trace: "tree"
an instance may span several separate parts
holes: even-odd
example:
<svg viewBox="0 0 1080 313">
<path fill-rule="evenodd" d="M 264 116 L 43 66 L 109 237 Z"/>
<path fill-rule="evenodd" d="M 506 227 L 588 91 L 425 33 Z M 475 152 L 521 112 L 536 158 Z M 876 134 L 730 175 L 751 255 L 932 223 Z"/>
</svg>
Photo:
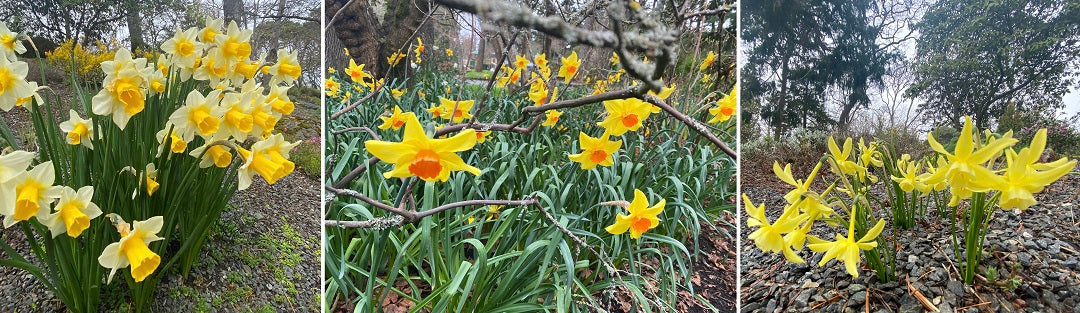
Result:
<svg viewBox="0 0 1080 313">
<path fill-rule="evenodd" d="M 331 25 L 344 47 L 348 49 L 351 58 L 369 66 L 364 68 L 378 76 L 384 75 L 390 67 L 385 59 L 403 47 L 408 47 L 409 42 L 416 39 L 412 36 L 421 25 L 426 15 L 432 10 L 431 2 L 426 0 L 388 1 L 380 4 L 382 10 L 376 10 L 372 4 L 365 0 L 350 1 L 346 0 L 326 0 L 326 18 L 328 22 L 332 21 Z M 403 77 L 407 67 L 407 61 L 404 61 L 391 69 L 389 77 Z M 402 49 L 401 53 L 408 52 Z"/>
<path fill-rule="evenodd" d="M 1015 102 L 1020 110 L 1030 111 L 1053 112 L 1062 106 L 1061 98 L 1073 82 L 1080 49 L 1080 4 L 1075 1 L 1041 0 L 939 0 L 915 27 L 922 34 L 918 40 L 915 68 L 916 82 L 907 91 L 908 97 L 917 97 L 925 100 L 919 109 L 930 118 L 959 128 L 961 115 L 972 115 L 978 127 L 985 128 L 1002 113 L 1006 103 Z"/>
<path fill-rule="evenodd" d="M 6 0 L 0 2 L 0 17 L 9 22 L 9 26 L 35 36 L 44 38 L 56 42 L 72 39 L 79 43 L 85 43 L 103 39 L 116 28 L 116 23 L 124 18 L 125 11 L 117 5 L 116 1 L 96 0 L 79 1 L 51 0 Z"/>
</svg>

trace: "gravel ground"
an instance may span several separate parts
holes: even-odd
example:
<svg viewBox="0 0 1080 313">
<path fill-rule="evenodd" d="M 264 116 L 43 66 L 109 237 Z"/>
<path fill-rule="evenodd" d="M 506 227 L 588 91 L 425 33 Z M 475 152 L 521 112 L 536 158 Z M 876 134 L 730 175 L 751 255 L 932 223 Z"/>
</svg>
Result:
<svg viewBox="0 0 1080 313">
<path fill-rule="evenodd" d="M 1047 188 L 1043 193 L 1036 196 L 1041 203 L 1020 214 L 996 210 L 984 246 L 985 256 L 977 271 L 984 276 L 977 280 L 974 289 L 965 285 L 959 272 L 961 264 L 954 255 L 947 223 L 943 223 L 936 215 L 920 222 L 916 229 L 890 234 L 888 226 L 884 235 L 905 244 L 897 254 L 896 269 L 899 282 L 880 283 L 864 263 L 859 278 L 851 278 L 835 260 L 821 266 L 816 265 L 822 254 L 813 254 L 807 248 L 799 252 L 807 264 L 788 264 L 781 255 L 761 252 L 746 238 L 741 239 L 741 303 L 743 312 L 790 312 L 813 311 L 838 312 L 923 312 L 924 308 L 913 294 L 915 289 L 943 312 L 1077 312 L 1076 306 L 1080 303 L 1080 252 L 1080 228 L 1077 216 L 1080 212 L 1076 204 L 1080 181 L 1080 175 L 1070 175 Z M 782 211 L 784 189 L 768 186 L 744 186 L 743 190 L 757 203 L 764 199 L 769 217 L 774 219 Z M 986 272 L 992 268 L 996 270 L 998 278 L 992 282 L 985 280 Z M 826 227 L 817 227 L 814 231 L 819 237 L 832 236 Z M 745 211 L 740 209 L 742 220 L 747 218 Z"/>
<path fill-rule="evenodd" d="M 151 310 L 169 312 L 317 312 L 320 306 L 321 238 L 318 179 L 306 176 L 299 169 L 271 187 L 258 178 L 249 189 L 237 193 L 212 232 L 201 252 L 199 260 L 185 280 L 180 280 L 179 275 L 171 274 L 160 283 Z M 63 312 L 63 306 L 30 273 L 0 265 L 0 312 Z M 300 102 L 292 118 L 283 120 L 281 126 L 286 127 L 298 138 L 307 138 L 318 134 L 318 108 Z M 17 137 L 26 138 L 30 127 L 26 109 L 16 108 L 9 112 L 0 112 L 0 118 L 9 125 Z M 0 239 L 14 246 L 21 255 L 30 256 L 23 234 L 17 227 L 0 230 Z M 70 103 L 70 91 L 62 85 L 52 86 L 64 103 Z M 56 106 L 52 110 L 58 119 L 67 119 L 67 107 Z M 111 304 L 103 303 L 104 310 L 120 311 L 124 308 L 110 308 Z M 30 73 L 37 73 L 34 61 Z M 111 296 L 103 294 L 106 302 Z M 35 149 L 25 143 L 24 148 Z M 55 74 L 47 70 L 46 76 Z"/>
</svg>

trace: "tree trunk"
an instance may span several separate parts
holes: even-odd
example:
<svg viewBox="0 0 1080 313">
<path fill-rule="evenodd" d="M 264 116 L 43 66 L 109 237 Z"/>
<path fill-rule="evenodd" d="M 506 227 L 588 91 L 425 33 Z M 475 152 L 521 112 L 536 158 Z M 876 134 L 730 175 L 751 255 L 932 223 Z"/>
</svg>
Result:
<svg viewBox="0 0 1080 313">
<path fill-rule="evenodd" d="M 420 26 L 425 17 L 431 9 L 431 3 L 427 0 L 415 0 L 411 1 L 388 1 L 385 15 L 383 21 L 381 34 L 385 35 L 382 46 L 379 64 L 380 73 L 386 72 L 389 67 L 386 57 L 390 56 L 402 48 L 401 53 L 406 53 L 410 42 L 415 42 L 414 34 Z M 404 78 L 407 72 L 409 60 L 405 58 L 392 68 L 386 82 L 390 82 L 391 78 Z"/>
<path fill-rule="evenodd" d="M 343 7 L 349 0 L 327 0 L 324 20 L 329 21 L 336 12 L 341 11 L 339 16 L 332 26 L 337 38 L 342 46 L 348 50 L 349 57 L 355 60 L 360 64 L 366 64 L 365 70 L 370 72 L 374 75 L 383 75 L 378 70 L 380 47 L 378 20 L 372 10 L 368 1 L 355 1 L 348 7 Z M 337 55 L 344 51 L 327 51 L 327 55 Z M 347 59 L 341 66 L 348 65 Z"/>
<path fill-rule="evenodd" d="M 285 12 L 285 0 L 278 0 L 276 13 L 278 16 L 276 19 L 275 24 L 274 35 L 271 39 L 270 46 L 267 62 L 277 62 L 277 51 L 281 49 L 281 45 L 280 41 L 283 25 L 284 27 L 284 20 L 283 16 Z"/>
<path fill-rule="evenodd" d="M 782 61 L 781 70 L 781 78 L 780 85 L 781 83 L 780 97 L 776 112 L 774 113 L 773 122 L 773 127 L 774 139 L 778 139 L 783 132 L 784 131 L 783 126 L 786 115 L 787 94 L 788 84 L 787 80 L 788 70 L 788 63 L 790 56 Z"/>
<path fill-rule="evenodd" d="M 129 34 L 130 48 L 132 52 L 145 47 L 145 41 L 143 37 L 143 31 L 141 22 L 140 9 L 141 4 L 135 1 L 127 3 L 127 9 L 126 22 Z"/>
<path fill-rule="evenodd" d="M 476 71 L 481 71 L 485 70 L 486 44 L 486 33 L 481 29 L 480 31 L 478 47 L 478 53 L 476 57 L 476 61 L 473 70 Z"/>
<path fill-rule="evenodd" d="M 243 13 L 244 9 L 243 2 L 242 0 L 223 0 L 223 19 L 226 26 L 228 25 L 230 21 L 235 21 L 239 25 L 244 25 Z"/>
</svg>

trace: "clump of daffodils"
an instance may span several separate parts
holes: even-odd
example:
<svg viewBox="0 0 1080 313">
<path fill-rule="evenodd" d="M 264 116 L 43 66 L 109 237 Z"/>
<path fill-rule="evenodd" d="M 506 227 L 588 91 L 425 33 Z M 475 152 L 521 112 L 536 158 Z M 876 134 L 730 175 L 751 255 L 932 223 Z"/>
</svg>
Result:
<svg viewBox="0 0 1080 313">
<path fill-rule="evenodd" d="M 56 141 L 70 146 L 65 151 L 80 155 L 117 147 L 118 141 L 145 137 L 156 154 L 146 164 L 130 164 L 116 176 L 131 180 L 122 183 L 137 187 L 132 193 L 133 200 L 142 197 L 158 200 L 139 199 L 140 203 L 169 204 L 161 197 L 166 181 L 179 181 L 178 173 L 166 167 L 167 162 L 190 162 L 204 169 L 212 167 L 235 173 L 238 189 L 248 189 L 256 175 L 271 184 L 290 174 L 296 167 L 288 156 L 297 143 L 289 143 L 275 129 L 278 122 L 293 112 L 294 106 L 287 93 L 303 73 L 295 53 L 287 50 L 276 51 L 276 62 L 267 63 L 264 55 L 254 56 L 250 41 L 251 31 L 240 29 L 234 21 L 225 28 L 220 20 L 211 20 L 202 28 L 177 29 L 174 35 L 160 46 L 161 52 L 139 57 L 124 49 L 103 53 L 109 59 L 92 62 L 102 70 L 101 88 L 91 98 L 89 112 L 69 111 L 68 120 L 54 126 L 59 136 Z M 148 246 L 153 241 L 164 240 L 156 233 L 175 229 L 175 218 L 157 216 L 128 226 L 112 207 L 100 206 L 94 201 L 115 201 L 114 186 L 65 186 L 61 175 L 81 175 L 91 169 L 77 168 L 65 169 L 34 153 L 15 149 L 0 156 L 0 211 L 6 228 L 21 222 L 43 225 L 53 237 L 64 236 L 76 238 L 89 231 L 96 218 L 107 212 L 121 236 L 120 240 L 104 248 L 98 260 L 101 266 L 111 269 L 110 281 L 118 269 L 130 267 L 133 280 L 140 283 L 158 268 L 162 258 Z M 37 94 L 38 84 L 26 80 L 28 66 L 16 56 L 26 51 L 19 36 L 0 23 L 0 109 L 7 111 L 20 106 L 37 113 L 36 107 L 46 105 Z M 108 152 L 112 153 L 137 154 L 138 150 Z M 92 184 L 104 178 L 94 176 L 88 179 Z M 41 152 L 57 158 L 57 151 Z"/>
<path fill-rule="evenodd" d="M 806 247 L 815 252 L 825 253 L 818 265 L 824 265 L 834 258 L 843 263 L 848 273 L 857 278 L 862 252 L 870 252 L 878 246 L 877 239 L 884 227 L 884 219 L 872 224 L 867 220 L 875 207 L 868 202 L 867 190 L 880 185 L 873 170 L 880 169 L 888 176 L 887 184 L 895 184 L 895 188 L 916 198 L 912 203 L 920 203 L 919 198 L 928 197 L 931 193 L 948 191 L 949 202 L 937 204 L 957 208 L 963 202 L 978 197 L 967 209 L 974 218 L 965 232 L 973 235 L 965 238 L 969 251 L 981 250 L 977 236 L 986 232 L 979 230 L 991 215 L 984 211 L 995 206 L 1005 210 L 1026 210 L 1038 203 L 1034 195 L 1075 168 L 1076 161 L 1063 158 L 1050 162 L 1040 162 L 1046 142 L 1046 129 L 1039 130 L 1028 146 L 1019 148 L 1010 131 L 1000 136 L 986 131 L 982 137 L 974 130 L 970 117 L 964 117 L 963 127 L 952 151 L 947 150 L 932 134 L 927 134 L 927 142 L 936 154 L 923 160 L 913 160 L 907 153 L 894 160 L 883 159 L 891 156 L 878 143 L 858 141 L 857 150 L 852 138 L 847 138 L 841 146 L 831 136 L 828 143 L 829 153 L 819 162 L 806 180 L 796 180 L 791 173 L 790 164 L 782 167 L 776 162 L 773 167 L 774 175 L 794 188 L 784 196 L 786 203 L 779 217 L 772 221 L 767 217 L 764 205 L 754 206 L 747 195 L 742 196 L 749 218 L 747 225 L 753 229 L 749 237 L 761 251 L 781 253 L 791 262 L 802 264 L 803 260 L 796 252 Z M 840 225 L 838 212 L 847 212 L 846 235 L 837 234 L 833 242 L 807 235 L 812 228 L 824 224 L 835 227 Z M 811 185 L 823 164 L 828 164 L 837 178 L 821 193 L 814 191 Z M 978 262 L 979 252 L 970 252 L 967 261 L 973 269 Z M 845 198 L 829 196 L 838 192 L 844 193 Z"/>
</svg>

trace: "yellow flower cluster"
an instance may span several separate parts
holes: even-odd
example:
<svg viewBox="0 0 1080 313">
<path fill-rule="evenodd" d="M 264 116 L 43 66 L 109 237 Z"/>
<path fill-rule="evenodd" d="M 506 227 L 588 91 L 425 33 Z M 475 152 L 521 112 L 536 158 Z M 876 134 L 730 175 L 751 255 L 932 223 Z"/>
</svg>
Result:
<svg viewBox="0 0 1080 313">
<path fill-rule="evenodd" d="M 85 81 L 101 80 L 101 74 L 98 70 L 101 63 L 113 59 L 115 55 L 115 48 L 108 45 L 100 41 L 95 42 L 91 47 L 87 47 L 81 44 L 76 44 L 72 38 L 60 44 L 55 50 L 45 52 L 46 57 L 50 64 L 59 69 L 66 70 L 73 70 L 78 78 Z"/>
</svg>

